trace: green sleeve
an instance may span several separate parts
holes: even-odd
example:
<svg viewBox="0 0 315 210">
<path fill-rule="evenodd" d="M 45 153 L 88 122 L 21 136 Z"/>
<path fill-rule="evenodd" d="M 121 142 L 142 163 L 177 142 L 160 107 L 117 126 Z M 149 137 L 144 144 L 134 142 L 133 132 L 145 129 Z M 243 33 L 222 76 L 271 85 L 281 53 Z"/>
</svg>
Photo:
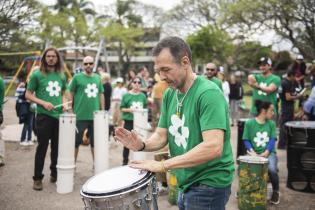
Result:
<svg viewBox="0 0 315 210">
<path fill-rule="evenodd" d="M 126 98 L 128 95 L 128 93 L 127 93 L 123 95 L 122 100 L 120 105 L 120 109 L 124 108 L 128 108 L 127 105 L 127 98 Z"/>
<path fill-rule="evenodd" d="M 1 76 L 0 79 L 0 110 L 4 109 L 3 108 L 4 97 L 5 89 L 4 81 L 3 80 Z"/>
<path fill-rule="evenodd" d="M 199 120 L 201 128 L 201 131 L 216 129 L 218 129 L 227 130 L 228 126 L 227 113 L 227 105 L 225 99 L 223 95 L 219 90 L 220 89 L 211 89 L 213 90 L 208 90 L 203 92 L 200 97 L 198 103 L 199 109 L 200 111 L 199 116 Z"/>
<path fill-rule="evenodd" d="M 276 129 L 276 125 L 274 121 L 270 120 L 271 131 L 270 138 L 278 139 L 277 138 Z"/>
<path fill-rule="evenodd" d="M 30 80 L 27 86 L 27 90 L 33 91 L 32 92 L 36 90 L 38 86 L 38 76 L 39 70 L 37 70 L 33 72 L 30 77 Z"/>
<path fill-rule="evenodd" d="M 68 88 L 70 92 L 74 93 L 75 91 L 76 83 L 77 79 L 76 78 L 78 77 L 74 76 L 71 81 Z"/>
<path fill-rule="evenodd" d="M 279 88 L 280 84 L 281 86 L 281 81 L 280 77 L 276 76 L 275 77 L 274 82 L 277 87 Z"/>
</svg>

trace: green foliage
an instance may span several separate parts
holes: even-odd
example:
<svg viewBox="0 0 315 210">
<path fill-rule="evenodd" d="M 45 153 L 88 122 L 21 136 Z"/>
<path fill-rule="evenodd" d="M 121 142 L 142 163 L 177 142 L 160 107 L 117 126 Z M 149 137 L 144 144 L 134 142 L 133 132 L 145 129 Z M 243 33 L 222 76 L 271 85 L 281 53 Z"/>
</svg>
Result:
<svg viewBox="0 0 315 210">
<path fill-rule="evenodd" d="M 233 51 L 233 46 L 228 33 L 213 26 L 210 25 L 202 28 L 194 34 L 188 35 L 187 41 L 191 48 L 194 62 L 199 61 L 204 63 L 216 60 L 221 63 L 225 63 Z"/>
</svg>

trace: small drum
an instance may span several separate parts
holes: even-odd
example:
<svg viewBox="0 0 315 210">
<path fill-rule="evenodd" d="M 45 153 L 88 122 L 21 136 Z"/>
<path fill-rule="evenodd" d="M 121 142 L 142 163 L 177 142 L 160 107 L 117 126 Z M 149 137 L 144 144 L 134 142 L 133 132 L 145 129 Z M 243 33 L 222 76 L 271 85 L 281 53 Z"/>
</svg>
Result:
<svg viewBox="0 0 315 210">
<path fill-rule="evenodd" d="M 256 210 L 263 210 L 267 208 L 267 190 L 268 168 L 268 159 L 262 157 L 254 156 L 240 156 L 238 159 L 240 163 L 239 166 L 239 183 L 238 202 L 238 206 L 240 210 L 249 210 L 247 209 Z"/>
<path fill-rule="evenodd" d="M 154 173 L 131 168 L 128 166 L 122 166 L 116 168 L 110 169 L 92 177 L 84 184 L 80 192 L 86 209 L 94 209 L 101 210 L 99 209 L 110 210 L 137 210 L 135 209 L 152 210 L 151 206 L 153 205 L 153 210 L 157 208 L 157 191 Z"/>
<path fill-rule="evenodd" d="M 311 147 L 315 147 L 315 122 L 313 121 L 290 121 L 285 124 L 287 130 L 287 134 L 288 146 L 293 145 L 297 145 Z"/>
</svg>

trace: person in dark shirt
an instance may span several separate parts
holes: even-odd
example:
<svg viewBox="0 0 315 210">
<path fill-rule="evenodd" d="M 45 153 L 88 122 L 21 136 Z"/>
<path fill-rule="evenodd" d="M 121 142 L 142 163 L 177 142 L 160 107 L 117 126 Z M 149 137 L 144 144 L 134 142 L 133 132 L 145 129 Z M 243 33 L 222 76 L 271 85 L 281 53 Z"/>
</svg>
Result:
<svg viewBox="0 0 315 210">
<path fill-rule="evenodd" d="M 295 86 L 296 88 L 295 72 L 291 69 L 287 72 L 287 76 L 282 80 L 281 85 L 280 95 L 281 105 L 281 110 L 280 121 L 281 119 L 280 128 L 280 133 L 279 138 L 278 149 L 285 149 L 286 143 L 286 134 L 285 123 L 289 121 L 292 121 L 294 117 L 294 101 L 297 99 L 301 98 L 304 94 L 302 92 L 298 93 L 296 93 Z"/>
<path fill-rule="evenodd" d="M 235 124 L 239 118 L 239 108 L 240 102 L 243 97 L 243 91 L 242 84 L 236 80 L 236 78 L 234 74 L 233 73 L 230 77 L 229 83 L 230 89 L 229 98 L 231 117 L 231 126 L 234 126 L 234 122 Z"/>
<path fill-rule="evenodd" d="M 109 111 L 109 110 L 111 106 L 111 102 L 112 88 L 110 81 L 110 75 L 107 73 L 102 73 L 101 76 L 103 86 L 104 90 L 105 107 L 105 111 Z"/>
</svg>

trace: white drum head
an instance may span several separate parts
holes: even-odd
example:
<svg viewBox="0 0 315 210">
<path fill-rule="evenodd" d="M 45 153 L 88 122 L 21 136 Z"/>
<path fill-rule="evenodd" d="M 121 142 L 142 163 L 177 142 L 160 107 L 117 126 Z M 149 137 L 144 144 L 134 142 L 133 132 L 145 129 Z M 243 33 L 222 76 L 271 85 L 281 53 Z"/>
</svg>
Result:
<svg viewBox="0 0 315 210">
<path fill-rule="evenodd" d="M 247 163 L 262 164 L 268 163 L 268 159 L 263 157 L 255 156 L 240 156 L 238 159 L 239 161 Z"/>
<path fill-rule="evenodd" d="M 146 177 L 150 177 L 152 173 L 147 171 L 142 171 L 138 169 L 134 169 L 128 166 L 123 166 L 111 169 L 110 169 L 92 177 L 84 184 L 82 188 L 82 192 L 87 194 L 94 195 L 104 195 L 115 194 L 129 189 L 143 183 L 143 180 L 147 180 Z"/>
<path fill-rule="evenodd" d="M 286 122 L 285 125 L 288 127 L 298 128 L 307 129 L 315 129 L 315 122 L 313 121 L 288 121 L 290 122 Z"/>
</svg>

